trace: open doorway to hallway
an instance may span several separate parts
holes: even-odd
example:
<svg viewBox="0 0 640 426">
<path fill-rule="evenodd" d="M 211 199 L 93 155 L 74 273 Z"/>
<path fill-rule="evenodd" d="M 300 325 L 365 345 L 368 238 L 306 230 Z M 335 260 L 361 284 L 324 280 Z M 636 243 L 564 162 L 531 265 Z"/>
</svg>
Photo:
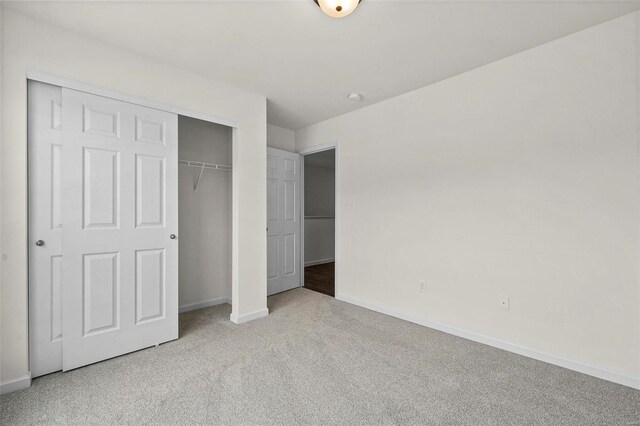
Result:
<svg viewBox="0 0 640 426">
<path fill-rule="evenodd" d="M 335 297 L 335 149 L 329 149 L 304 156 L 304 282 L 304 286 L 308 289 L 323 293 Z"/>
</svg>

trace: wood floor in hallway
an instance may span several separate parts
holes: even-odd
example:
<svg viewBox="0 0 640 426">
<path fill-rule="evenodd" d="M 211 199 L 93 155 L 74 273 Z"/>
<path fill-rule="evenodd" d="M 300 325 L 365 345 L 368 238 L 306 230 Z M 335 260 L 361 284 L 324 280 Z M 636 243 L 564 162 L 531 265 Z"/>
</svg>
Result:
<svg viewBox="0 0 640 426">
<path fill-rule="evenodd" d="M 325 294 L 330 296 L 335 297 L 335 262 L 327 263 L 305 267 L 305 273 L 304 284 L 305 288 Z"/>
</svg>

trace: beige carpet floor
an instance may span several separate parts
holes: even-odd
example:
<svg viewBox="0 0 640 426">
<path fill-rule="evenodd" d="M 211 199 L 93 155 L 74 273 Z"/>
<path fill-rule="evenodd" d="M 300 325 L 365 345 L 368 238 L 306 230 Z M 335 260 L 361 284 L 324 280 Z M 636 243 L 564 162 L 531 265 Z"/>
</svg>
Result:
<svg viewBox="0 0 640 426">
<path fill-rule="evenodd" d="M 408 424 L 470 424 L 625 425 L 640 424 L 640 391 L 635 390 L 513 354 L 350 305 L 305 289 L 297 289 L 269 298 L 270 316 L 244 325 L 235 325 L 229 321 L 230 306 L 224 305 L 185 313 L 180 316 L 180 340 L 65 373 L 56 373 L 34 380 L 31 388 L 3 396 L 0 400 L 0 424 L 343 424 L 347 425 Z"/>
</svg>

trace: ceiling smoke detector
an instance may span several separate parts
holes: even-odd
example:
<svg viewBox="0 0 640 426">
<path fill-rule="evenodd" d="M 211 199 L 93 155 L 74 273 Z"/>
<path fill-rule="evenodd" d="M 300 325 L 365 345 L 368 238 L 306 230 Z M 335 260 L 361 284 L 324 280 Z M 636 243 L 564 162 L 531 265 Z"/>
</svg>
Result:
<svg viewBox="0 0 640 426">
<path fill-rule="evenodd" d="M 348 95 L 348 97 L 349 101 L 354 102 L 359 102 L 363 100 L 362 95 L 361 95 L 357 93 L 352 93 Z"/>
<path fill-rule="evenodd" d="M 325 14 L 332 17 L 339 18 L 346 16 L 352 13 L 356 8 L 359 4 L 361 0 L 313 0 L 321 9 Z"/>
</svg>

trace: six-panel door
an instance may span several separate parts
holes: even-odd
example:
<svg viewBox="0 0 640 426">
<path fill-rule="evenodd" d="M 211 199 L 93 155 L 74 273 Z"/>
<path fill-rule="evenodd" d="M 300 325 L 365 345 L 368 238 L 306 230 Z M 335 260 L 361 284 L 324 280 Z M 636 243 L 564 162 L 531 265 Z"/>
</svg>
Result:
<svg viewBox="0 0 640 426">
<path fill-rule="evenodd" d="M 177 233 L 177 115 L 74 90 L 62 88 L 64 135 L 62 185 L 62 213 L 64 232 L 62 236 L 64 285 L 63 290 L 63 369 L 67 370 L 177 338 L 178 334 L 177 302 L 178 288 L 178 242 L 169 236 Z"/>
<path fill-rule="evenodd" d="M 268 147 L 267 158 L 267 295 L 270 295 L 300 286 L 300 226 L 299 195 L 300 187 L 300 156 L 297 154 Z"/>
</svg>

